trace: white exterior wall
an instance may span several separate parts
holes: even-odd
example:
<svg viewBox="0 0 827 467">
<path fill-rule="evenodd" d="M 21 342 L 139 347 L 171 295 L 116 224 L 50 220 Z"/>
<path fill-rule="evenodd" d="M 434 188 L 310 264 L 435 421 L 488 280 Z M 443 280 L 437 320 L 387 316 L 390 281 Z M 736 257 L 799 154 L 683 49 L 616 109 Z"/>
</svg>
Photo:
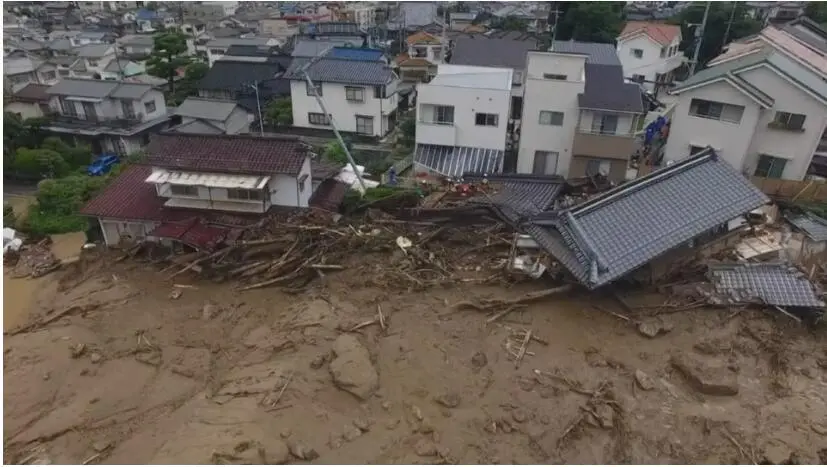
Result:
<svg viewBox="0 0 827 467">
<path fill-rule="evenodd" d="M 594 111 L 583 109 L 580 112 L 579 123 L 576 127 L 577 131 L 584 133 L 592 133 L 592 125 L 595 115 L 615 115 L 618 117 L 616 135 L 621 136 L 628 136 L 632 134 L 635 129 L 635 114 L 607 111 Z"/>
<path fill-rule="evenodd" d="M 104 70 L 111 60 L 115 59 L 116 55 L 113 47 L 111 48 L 109 53 L 99 58 L 91 59 L 88 58 L 84 59 L 87 70 L 87 72 L 90 76 L 95 73 L 103 74 Z"/>
<path fill-rule="evenodd" d="M 639 34 L 626 40 L 618 41 L 618 57 L 622 63 L 624 78 L 630 78 L 634 75 L 644 75 L 646 80 L 654 81 L 657 74 L 664 74 L 679 67 L 683 60 L 683 54 L 677 50 L 673 55 L 669 56 L 668 51 L 673 46 L 677 47 L 680 42 L 680 36 L 676 37 L 667 47 L 667 56 L 663 58 L 659 57 L 663 46 L 650 38 L 645 34 Z M 633 49 L 643 49 L 643 58 L 637 58 L 632 54 Z M 643 83 L 644 87 L 651 91 L 654 87 L 654 83 Z"/>
<path fill-rule="evenodd" d="M 245 110 L 237 106 L 230 115 L 226 122 L 224 122 L 226 134 L 235 134 L 248 132 L 250 127 L 249 113 Z"/>
<path fill-rule="evenodd" d="M 435 144 L 447 146 L 461 146 L 505 150 L 507 129 L 510 107 L 511 90 L 499 89 L 484 89 L 426 84 L 420 84 L 417 88 L 417 108 L 416 143 Z M 433 120 L 433 105 L 450 105 L 454 107 L 454 125 L 429 123 Z M 476 125 L 476 113 L 498 114 L 498 127 Z"/>
<path fill-rule="evenodd" d="M 373 136 L 383 136 L 388 130 L 387 125 L 382 117 L 388 115 L 398 108 L 398 96 L 394 93 L 397 83 L 393 82 L 387 86 L 388 97 L 384 99 L 374 98 L 374 86 L 351 86 L 364 88 L 364 102 L 353 102 L 346 99 L 345 85 L 336 83 L 314 83 L 322 85 L 322 98 L 325 106 L 340 131 L 356 133 L 356 115 L 373 116 Z M 329 129 L 329 126 L 309 124 L 308 113 L 323 113 L 314 96 L 307 95 L 306 81 L 291 81 L 291 95 L 293 118 L 293 125 L 300 127 Z"/>
<path fill-rule="evenodd" d="M 664 159 L 676 161 L 689 156 L 691 146 L 710 146 L 717 150 L 721 157 L 738 170 L 742 170 L 744 166 L 745 156 L 749 148 L 759 117 L 760 109 L 757 103 L 727 83 L 718 82 L 681 93 L 673 114 L 673 118 L 666 146 Z M 691 102 L 693 98 L 743 106 L 745 107 L 740 124 L 733 123 L 689 115 Z"/>
<path fill-rule="evenodd" d="M 408 55 L 411 57 L 424 58 L 432 63 L 438 64 L 443 62 L 445 57 L 446 47 L 440 44 L 413 44 L 408 46 Z M 417 57 L 415 49 L 426 49 L 426 55 L 423 57 Z M 436 51 L 439 50 L 439 57 L 437 57 Z"/>
<path fill-rule="evenodd" d="M 527 68 L 519 151 L 517 165 L 517 173 L 532 173 L 535 151 L 558 152 L 558 160 L 556 174 L 567 177 L 572 156 L 573 140 L 579 117 L 578 95 L 585 90 L 585 56 L 568 55 L 538 52 L 529 52 Z M 543 125 L 539 124 L 540 111 L 564 112 L 563 126 Z M 551 80 L 542 78 L 544 73 L 566 74 L 568 81 Z"/>
<path fill-rule="evenodd" d="M 761 67 L 738 74 L 759 89 L 764 90 L 774 98 L 774 107 L 763 111 L 758 121 L 753 139 L 745 159 L 745 168 L 751 175 L 755 171 L 760 153 L 785 159 L 787 160 L 782 177 L 791 180 L 803 180 L 827 124 L 827 106 L 817 100 L 771 70 Z M 767 126 L 773 120 L 776 111 L 787 112 L 806 115 L 803 132 L 795 132 L 772 129 Z"/>
<path fill-rule="evenodd" d="M 12 102 L 4 106 L 4 112 L 11 112 L 20 115 L 24 119 L 40 117 L 44 115 L 39 105 L 35 103 L 27 102 Z"/>
<path fill-rule="evenodd" d="M 114 246 L 118 245 L 122 234 L 128 235 L 137 240 L 145 238 L 147 234 L 157 227 L 158 223 L 146 221 L 131 221 L 99 218 L 98 219 L 104 238 L 105 245 Z"/>
</svg>

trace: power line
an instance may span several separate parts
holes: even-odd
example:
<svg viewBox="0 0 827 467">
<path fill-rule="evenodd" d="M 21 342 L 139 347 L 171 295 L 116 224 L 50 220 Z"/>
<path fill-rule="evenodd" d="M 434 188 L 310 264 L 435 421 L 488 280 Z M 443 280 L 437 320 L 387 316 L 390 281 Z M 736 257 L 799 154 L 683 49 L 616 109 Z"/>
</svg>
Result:
<svg viewBox="0 0 827 467">
<path fill-rule="evenodd" d="M 690 77 L 694 75 L 697 66 L 700 50 L 703 40 L 703 36 L 708 19 L 709 13 L 711 6 L 711 2 L 707 2 L 702 22 L 696 30 L 695 34 L 696 36 L 696 42 L 693 57 L 692 63 L 690 67 L 689 74 Z"/>
</svg>

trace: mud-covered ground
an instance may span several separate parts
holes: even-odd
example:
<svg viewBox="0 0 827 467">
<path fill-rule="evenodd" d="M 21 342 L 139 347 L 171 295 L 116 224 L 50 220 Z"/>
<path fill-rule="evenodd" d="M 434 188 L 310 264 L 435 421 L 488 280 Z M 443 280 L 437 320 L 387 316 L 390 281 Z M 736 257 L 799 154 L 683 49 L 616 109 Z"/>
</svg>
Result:
<svg viewBox="0 0 827 467">
<path fill-rule="evenodd" d="M 327 274 L 326 284 L 296 296 L 268 288 L 239 293 L 232 286 L 176 277 L 174 282 L 192 287 L 175 289 L 153 265 L 109 261 L 89 263 L 48 276 L 54 278 L 38 292 L 39 311 L 31 320 L 72 308 L 65 316 L 32 331 L 6 336 L 4 344 L 4 461 L 15 463 L 539 463 L 826 463 L 827 451 L 827 330 L 806 330 L 785 317 L 751 311 L 700 309 L 652 316 L 653 308 L 622 319 L 605 310 L 627 315 L 614 301 L 578 293 L 541 300 L 489 324 L 485 312 L 452 310 L 456 301 L 516 297 L 548 286 L 536 283 L 510 287 L 469 285 L 409 293 L 365 287 L 346 271 Z M 519 353 L 525 329 L 540 340 L 530 339 L 518 366 L 508 352 Z M 663 297 L 631 295 L 626 299 L 637 304 L 662 303 Z M 650 338 L 638 331 L 640 321 L 661 334 Z M 350 330 L 376 318 L 381 307 L 386 330 L 376 323 Z"/>
</svg>

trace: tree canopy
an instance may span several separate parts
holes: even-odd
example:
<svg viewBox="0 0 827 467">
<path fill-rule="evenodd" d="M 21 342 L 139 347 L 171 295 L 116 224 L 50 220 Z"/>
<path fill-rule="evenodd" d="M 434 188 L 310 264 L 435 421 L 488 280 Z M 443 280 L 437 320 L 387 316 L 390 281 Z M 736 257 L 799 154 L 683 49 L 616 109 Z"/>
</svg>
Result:
<svg viewBox="0 0 827 467">
<path fill-rule="evenodd" d="M 571 2 L 566 8 L 557 26 L 556 40 L 572 40 L 588 42 L 613 43 L 622 30 L 624 2 Z"/>
<path fill-rule="evenodd" d="M 192 60 L 185 68 L 183 77 L 178 82 L 174 92 L 172 92 L 170 101 L 171 105 L 180 105 L 186 98 L 197 94 L 197 87 L 198 83 L 206 74 L 209 70 L 208 64 L 200 60 Z"/>
<path fill-rule="evenodd" d="M 709 61 L 720 53 L 724 45 L 724 41 L 729 42 L 760 32 L 763 24 L 747 15 L 748 9 L 744 2 L 712 2 L 698 57 L 698 68 L 702 67 Z M 703 19 L 706 2 L 693 2 L 669 22 L 681 25 L 683 40 L 680 47 L 690 59 L 694 50 L 695 40 L 695 28 L 689 24 L 701 25 Z M 725 38 L 730 17 L 732 17 L 732 24 L 730 28 L 728 38 Z"/>
<path fill-rule="evenodd" d="M 491 17 L 490 26 L 495 29 L 510 31 L 526 31 L 528 26 L 526 21 L 514 16 L 507 16 L 504 18 Z"/>
<path fill-rule="evenodd" d="M 152 75 L 161 78 L 167 79 L 170 92 L 174 93 L 174 80 L 178 69 L 186 67 L 190 64 L 191 58 L 186 55 L 188 51 L 187 42 L 187 36 L 182 32 L 175 30 L 156 34 L 153 38 L 153 50 L 147 62 L 147 71 Z"/>
<path fill-rule="evenodd" d="M 827 26 L 827 2 L 820 2 L 812 1 L 807 4 L 805 11 L 805 15 L 814 21 L 818 23 L 823 27 Z"/>
<path fill-rule="evenodd" d="M 272 101 L 268 104 L 265 112 L 264 118 L 267 123 L 275 127 L 292 125 L 293 121 L 292 114 L 292 100 L 288 97 L 283 97 Z"/>
</svg>

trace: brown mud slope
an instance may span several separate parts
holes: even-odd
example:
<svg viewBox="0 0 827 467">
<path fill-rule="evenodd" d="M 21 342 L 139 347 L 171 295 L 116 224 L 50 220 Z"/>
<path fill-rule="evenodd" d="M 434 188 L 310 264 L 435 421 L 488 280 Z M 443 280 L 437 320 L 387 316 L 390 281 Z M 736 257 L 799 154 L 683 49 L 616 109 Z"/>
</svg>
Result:
<svg viewBox="0 0 827 467">
<path fill-rule="evenodd" d="M 486 312 L 451 309 L 457 301 L 514 298 L 544 287 L 535 283 L 509 287 L 469 285 L 406 294 L 358 284 L 360 278 L 345 271 L 327 274 L 326 284 L 294 296 L 269 288 L 237 293 L 231 285 L 192 280 L 191 287 L 174 288 L 153 266 L 129 263 L 81 264 L 87 270 L 52 273 L 55 281 L 63 274 L 63 287 L 44 287 L 50 307 L 31 319 L 47 317 L 49 323 L 5 338 L 4 450 L 6 462 L 23 463 L 594 463 L 813 463 L 827 461 L 827 336 L 824 329 L 808 331 L 782 317 L 702 309 L 652 316 L 633 315 L 630 322 L 596 309 L 621 312 L 613 302 L 576 292 L 540 299 L 491 322 Z M 654 327 L 662 331 L 650 339 L 640 331 Z M 663 297 L 649 297 L 650 303 L 662 303 Z"/>
</svg>

